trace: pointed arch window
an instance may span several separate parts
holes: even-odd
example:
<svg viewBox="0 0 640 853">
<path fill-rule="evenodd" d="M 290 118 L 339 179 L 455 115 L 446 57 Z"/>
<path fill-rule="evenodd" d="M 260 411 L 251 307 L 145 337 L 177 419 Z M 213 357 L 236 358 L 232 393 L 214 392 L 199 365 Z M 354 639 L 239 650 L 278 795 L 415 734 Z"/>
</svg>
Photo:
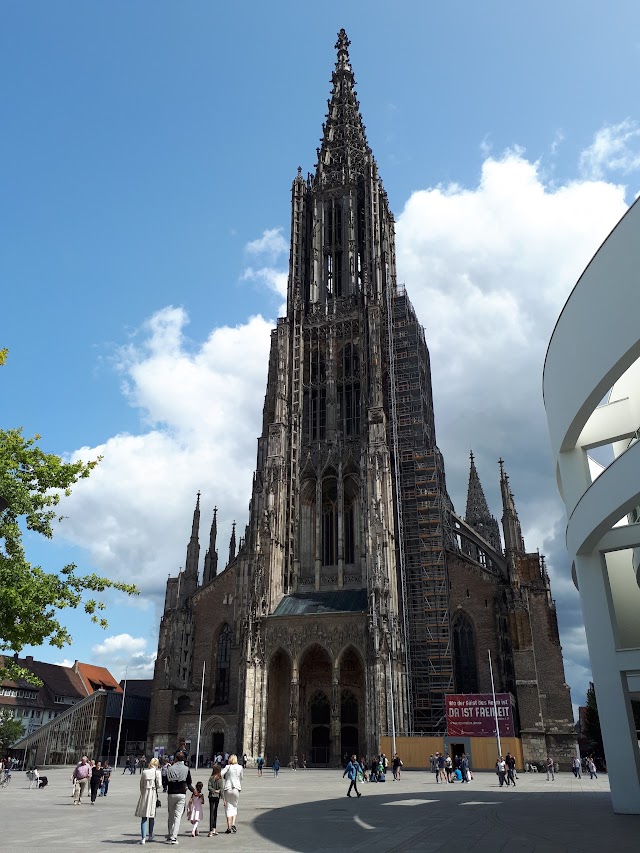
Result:
<svg viewBox="0 0 640 853">
<path fill-rule="evenodd" d="M 337 548 L 337 518 L 338 514 L 337 503 L 337 482 L 335 478 L 325 479 L 323 484 L 322 523 L 322 561 L 325 566 L 336 566 L 338 561 Z"/>
<path fill-rule="evenodd" d="M 467 615 L 463 613 L 458 613 L 453 622 L 454 666 L 456 689 L 458 693 L 478 693 L 478 680 L 475 635 L 473 626 Z"/>
<path fill-rule="evenodd" d="M 338 383 L 339 424 L 345 437 L 358 435 L 360 431 L 360 358 L 358 348 L 350 342 L 343 347 L 338 364 Z"/>
<path fill-rule="evenodd" d="M 220 633 L 217 646 L 215 686 L 215 704 L 229 704 L 229 699 L 231 652 L 232 639 L 233 635 L 229 625 L 225 624 Z"/>
<path fill-rule="evenodd" d="M 324 439 L 326 430 L 326 367 L 323 342 L 318 337 L 312 333 L 305 337 L 305 353 L 303 377 L 304 387 L 303 420 L 303 433 L 308 441 L 313 442 Z"/>
</svg>

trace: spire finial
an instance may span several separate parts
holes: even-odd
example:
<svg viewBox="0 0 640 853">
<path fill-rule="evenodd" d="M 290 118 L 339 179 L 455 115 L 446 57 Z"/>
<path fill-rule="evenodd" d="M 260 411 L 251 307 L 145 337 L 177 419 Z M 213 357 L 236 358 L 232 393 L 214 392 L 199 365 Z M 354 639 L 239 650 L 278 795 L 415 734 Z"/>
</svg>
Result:
<svg viewBox="0 0 640 853">
<path fill-rule="evenodd" d="M 474 454 L 472 448 L 470 451 L 470 462 L 472 466 L 474 463 Z"/>
<path fill-rule="evenodd" d="M 498 461 L 498 463 L 500 467 L 500 474 L 502 478 L 504 475 L 504 461 L 501 456 Z"/>
</svg>

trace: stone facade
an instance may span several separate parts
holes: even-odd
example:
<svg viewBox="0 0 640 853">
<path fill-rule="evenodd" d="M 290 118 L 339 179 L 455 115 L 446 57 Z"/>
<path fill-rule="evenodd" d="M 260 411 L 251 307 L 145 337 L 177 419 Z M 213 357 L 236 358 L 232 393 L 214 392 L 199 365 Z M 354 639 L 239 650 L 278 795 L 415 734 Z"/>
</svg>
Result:
<svg viewBox="0 0 640 853">
<path fill-rule="evenodd" d="M 539 556 L 526 553 L 506 475 L 502 471 L 504 551 L 497 521 L 490 515 L 472 458 L 466 520 L 457 516 L 447 494 L 443 460 L 436 443 L 428 350 L 423 331 L 405 292 L 396 284 L 394 222 L 359 111 L 345 32 L 340 31 L 329 107 L 315 173 L 293 180 L 290 264 L 286 313 L 272 333 L 267 384 L 248 521 L 237 551 L 234 525 L 226 568 L 218 574 L 215 510 L 201 583 L 198 569 L 200 508 L 198 495 L 184 572 L 168 581 L 154 680 L 149 746 L 169 749 L 183 738 L 195 749 L 201 688 L 204 683 L 201 752 L 208 756 L 219 749 L 289 761 L 294 754 L 315 765 L 337 765 L 345 754 L 374 754 L 384 733 L 444 731 L 446 692 L 489 692 L 487 649 L 492 651 L 498 688 L 515 694 L 519 724 L 535 756 L 569 737 L 571 713 L 548 578 Z"/>
</svg>

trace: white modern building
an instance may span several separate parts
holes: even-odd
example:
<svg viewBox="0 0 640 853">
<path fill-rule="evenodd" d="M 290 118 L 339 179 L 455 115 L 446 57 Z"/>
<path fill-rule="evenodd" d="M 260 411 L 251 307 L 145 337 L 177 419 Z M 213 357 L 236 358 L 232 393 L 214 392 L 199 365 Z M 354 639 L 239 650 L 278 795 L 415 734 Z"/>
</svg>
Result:
<svg viewBox="0 0 640 853">
<path fill-rule="evenodd" d="M 544 369 L 543 392 L 559 488 L 568 517 L 566 540 L 575 584 L 579 589 L 609 774 L 614 812 L 640 815 L 640 756 L 630 700 L 640 698 L 640 590 L 636 576 L 640 553 L 640 444 L 640 271 L 640 202 L 636 202 L 619 222 L 588 265 L 565 304 L 550 341 Z M 589 455 L 597 447 L 596 455 L 611 454 L 603 465 L 591 465 Z"/>
</svg>

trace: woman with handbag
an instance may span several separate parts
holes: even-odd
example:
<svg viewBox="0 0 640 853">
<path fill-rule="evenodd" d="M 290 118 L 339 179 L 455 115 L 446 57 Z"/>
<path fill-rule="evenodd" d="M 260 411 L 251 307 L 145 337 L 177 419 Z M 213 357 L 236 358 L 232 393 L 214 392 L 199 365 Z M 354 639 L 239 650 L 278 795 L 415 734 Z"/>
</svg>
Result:
<svg viewBox="0 0 640 853">
<path fill-rule="evenodd" d="M 149 766 L 140 773 L 140 793 L 135 815 L 141 818 L 141 839 L 140 844 L 145 844 L 147 839 L 147 821 L 148 823 L 148 840 L 154 840 L 154 828 L 156 809 L 160 807 L 159 793 L 162 789 L 162 778 L 158 766 L 158 759 L 154 758 L 149 761 Z"/>
<path fill-rule="evenodd" d="M 238 764 L 237 755 L 234 754 L 229 756 L 229 763 L 221 770 L 221 774 L 224 778 L 224 785 L 223 792 L 225 812 L 227 824 L 226 834 L 232 833 L 236 833 L 236 822 L 239 794 L 241 790 L 241 783 L 243 776 L 243 771 L 242 766 Z"/>
</svg>

